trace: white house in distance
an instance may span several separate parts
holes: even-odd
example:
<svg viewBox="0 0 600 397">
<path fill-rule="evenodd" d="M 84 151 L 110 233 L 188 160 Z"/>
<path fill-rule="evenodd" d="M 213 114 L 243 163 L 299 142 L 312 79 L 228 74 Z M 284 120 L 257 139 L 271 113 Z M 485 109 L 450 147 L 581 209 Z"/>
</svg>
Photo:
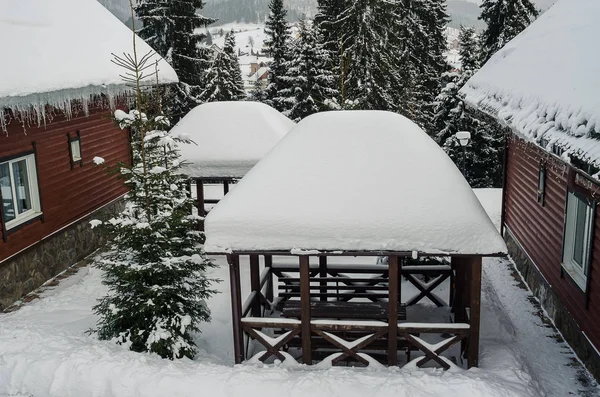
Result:
<svg viewBox="0 0 600 397">
<path fill-rule="evenodd" d="M 390 365 L 406 363 L 420 367 L 430 362 L 447 369 L 455 365 L 478 366 L 481 271 L 482 256 L 505 256 L 506 245 L 463 176 L 443 150 L 418 126 L 403 116 L 389 112 L 367 111 L 319 112 L 303 120 L 272 149 L 207 216 L 205 250 L 211 254 L 226 254 L 230 263 L 235 361 L 240 362 L 247 358 L 244 333 L 263 346 L 251 354 L 255 360 L 300 360 L 307 365 L 317 360 L 335 364 L 347 360 L 368 365 L 383 361 Z M 250 257 L 251 293 L 242 306 L 240 284 L 240 258 L 243 254 Z M 400 275 L 423 288 L 418 297 L 408 300 L 400 299 Z M 439 307 L 441 315 L 435 319 L 423 317 L 419 301 L 427 296 Z M 455 280 L 451 293 L 443 300 L 432 291 L 446 278 Z M 431 256 L 448 258 L 437 266 L 423 266 L 408 262 Z M 440 281 L 424 287 L 412 276 L 426 273 Z M 278 339 L 264 337 L 265 329 L 274 329 Z M 428 159 L 428 167 L 418 167 L 423 157 Z M 387 263 L 376 264 L 378 257 L 387 257 Z M 278 294 L 273 289 L 274 275 L 278 281 Z M 259 274 L 261 255 L 265 269 Z M 349 261 L 358 256 L 359 263 Z"/>
<path fill-rule="evenodd" d="M 284 135 L 296 124 L 276 110 L 265 104 L 247 101 L 213 102 L 200 105 L 191 111 L 173 127 L 172 133 L 187 135 L 194 143 L 180 145 L 181 154 L 186 163 L 183 170 L 196 184 L 197 197 L 199 202 L 199 208 L 204 209 L 204 204 L 214 204 L 219 201 L 215 199 L 204 200 L 204 183 L 223 184 L 225 195 L 229 189 L 229 184 L 241 179 Z"/>
</svg>

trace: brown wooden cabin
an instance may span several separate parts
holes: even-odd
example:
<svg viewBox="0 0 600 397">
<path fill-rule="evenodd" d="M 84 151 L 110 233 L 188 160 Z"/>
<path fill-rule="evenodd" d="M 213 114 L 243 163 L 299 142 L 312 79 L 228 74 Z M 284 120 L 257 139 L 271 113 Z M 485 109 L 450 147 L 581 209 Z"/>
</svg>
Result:
<svg viewBox="0 0 600 397">
<path fill-rule="evenodd" d="M 103 157 L 107 166 L 114 166 L 120 161 L 130 163 L 129 135 L 116 126 L 112 119 L 110 107 L 106 104 L 90 110 L 89 116 L 82 114 L 68 119 L 61 113 L 45 126 L 25 127 L 16 120 L 10 120 L 6 131 L 0 138 L 0 180 L 2 203 L 0 210 L 2 214 L 1 224 L 0 261 L 5 259 L 47 237 L 64 227 L 82 218 L 108 203 L 123 195 L 126 191 L 122 181 L 103 167 L 99 167 L 92 161 L 96 157 Z"/>
<path fill-rule="evenodd" d="M 215 185 L 222 186 L 222 196 L 227 195 L 231 185 L 235 184 L 247 174 L 260 160 L 295 124 L 281 113 L 266 104 L 246 101 L 236 102 L 215 102 L 202 104 L 192 110 L 173 127 L 172 133 L 186 135 L 193 142 L 180 144 L 180 150 L 185 163 L 183 170 L 190 178 L 192 194 L 196 198 L 200 216 L 205 216 L 211 207 L 220 201 L 219 194 L 211 191 L 213 197 L 207 198 L 206 185 Z"/>
<path fill-rule="evenodd" d="M 119 103 L 125 104 L 131 91 L 120 76 L 125 73 L 113 61 L 113 54 L 132 53 L 133 33 L 96 0 L 52 1 L 35 0 L 25 3 L 15 0 L 9 0 L 2 13 L 8 12 L 8 17 L 0 20 L 0 37 L 6 38 L 4 51 L 20 56 L 4 58 L 0 64 L 0 200 L 0 311 L 59 273 L 96 250 L 101 240 L 91 229 L 88 222 L 92 216 L 108 216 L 118 209 L 116 200 L 126 192 L 123 182 L 92 161 L 96 157 L 104 158 L 106 166 L 114 166 L 120 161 L 131 161 L 128 133 L 115 126 L 110 116 Z M 138 38 L 135 43 L 139 54 L 149 54 L 148 62 L 155 63 L 160 75 L 152 80 L 164 84 L 178 82 L 176 73 L 163 59 L 150 53 L 152 48 Z M 70 35 L 68 42 L 63 44 L 66 31 L 87 33 Z M 82 15 L 94 15 L 91 19 L 75 18 Z"/>
<path fill-rule="evenodd" d="M 459 171 L 441 149 L 417 126 L 402 116 L 386 112 L 327 112 L 311 116 L 300 122 L 206 218 L 206 250 L 210 253 L 227 255 L 230 271 L 235 363 L 247 361 L 298 360 L 306 364 L 401 365 L 409 363 L 417 367 L 433 365 L 447 369 L 454 365 L 469 367 L 478 366 L 482 257 L 504 255 L 506 248 L 500 236 Z M 432 159 L 431 167 L 414 169 L 409 167 L 415 157 Z M 423 181 L 446 198 L 441 204 L 429 188 L 419 189 L 412 186 Z M 250 293 L 242 297 L 241 274 L 249 273 Z M 414 289 L 413 297 L 402 293 L 403 288 Z M 371 190 L 373 186 L 382 187 L 381 193 Z M 370 199 L 368 206 L 363 205 L 366 196 Z M 417 259 L 435 257 L 435 261 Z"/>
<path fill-rule="evenodd" d="M 600 168 L 600 104 L 599 100 L 600 82 L 596 67 L 590 62 L 586 42 L 593 46 L 600 32 L 595 16 L 600 12 L 600 3 L 592 0 L 560 1 L 554 5 L 521 34 L 499 51 L 462 89 L 468 103 L 496 118 L 510 129 L 506 142 L 502 227 L 502 231 L 517 269 L 537 297 L 562 335 L 596 378 L 600 379 L 600 215 L 597 209 L 600 192 L 599 172 Z"/>
</svg>

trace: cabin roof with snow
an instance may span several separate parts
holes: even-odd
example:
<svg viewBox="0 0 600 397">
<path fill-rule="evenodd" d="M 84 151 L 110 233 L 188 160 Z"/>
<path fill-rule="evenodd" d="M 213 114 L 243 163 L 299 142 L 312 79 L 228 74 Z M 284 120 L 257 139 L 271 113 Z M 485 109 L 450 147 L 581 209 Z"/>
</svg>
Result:
<svg viewBox="0 0 600 397">
<path fill-rule="evenodd" d="M 598 40 L 600 36 L 600 25 L 597 20 L 600 13 L 600 0 L 560 0 L 491 58 L 467 83 L 461 91 L 466 97 L 467 102 L 494 116 L 528 139 L 549 148 L 554 144 L 586 162 L 600 166 L 600 84 Z"/>
<path fill-rule="evenodd" d="M 132 31 L 95 0 L 0 0 L 0 37 L 4 38 L 2 50 L 6 57 L 0 64 L 0 116 L 5 108 L 21 111 L 33 110 L 39 114 L 45 105 L 52 105 L 62 110 L 70 111 L 70 102 L 74 100 L 86 101 L 92 96 L 100 94 L 119 95 L 129 91 L 119 75 L 125 71 L 111 62 L 114 54 L 133 53 Z M 159 81 L 166 84 L 178 81 L 175 71 L 159 56 L 155 55 L 154 59 L 158 60 Z M 152 49 L 142 40 L 137 38 L 138 56 L 144 55 Z"/>
<path fill-rule="evenodd" d="M 241 178 L 296 124 L 273 108 L 265 104 L 247 101 L 236 102 L 215 102 L 202 104 L 192 110 L 171 130 L 174 133 L 187 135 L 195 144 L 180 144 L 181 156 L 187 163 L 184 168 L 184 172 L 193 178 Z"/>
<path fill-rule="evenodd" d="M 422 130 L 410 120 L 398 114 L 376 111 L 320 112 L 303 120 L 270 151 L 207 216 L 205 223 L 207 239 L 205 246 L 207 252 L 248 252 L 285 251 L 293 253 L 312 252 L 418 252 L 422 254 L 450 254 L 493 255 L 506 253 L 506 245 L 463 176 L 443 150 Z"/>
</svg>

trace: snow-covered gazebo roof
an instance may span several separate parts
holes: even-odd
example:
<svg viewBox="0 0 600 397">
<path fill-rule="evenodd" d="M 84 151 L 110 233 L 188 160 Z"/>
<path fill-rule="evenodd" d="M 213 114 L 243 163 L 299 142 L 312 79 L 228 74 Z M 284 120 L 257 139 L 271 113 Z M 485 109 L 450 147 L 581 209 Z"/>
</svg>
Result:
<svg viewBox="0 0 600 397">
<path fill-rule="evenodd" d="M 209 214 L 205 223 L 207 239 L 205 246 L 207 252 L 305 251 L 350 252 L 419 252 L 425 254 L 455 254 L 492 255 L 507 252 L 504 242 L 461 173 L 442 149 L 413 122 L 398 114 L 375 111 L 320 112 L 303 120 L 265 156 Z"/>
<path fill-rule="evenodd" d="M 269 106 L 261 103 L 246 101 L 236 102 L 213 102 L 200 105 L 192 110 L 173 128 L 172 132 L 189 136 L 195 144 L 180 144 L 181 156 L 187 163 L 184 170 L 191 178 L 241 178 L 296 124 L 276 110 Z"/>
<path fill-rule="evenodd" d="M 466 97 L 467 102 L 497 117 L 523 136 L 539 144 L 542 140 L 551 144 L 556 144 L 585 161 L 600 166 L 600 82 L 598 41 L 600 37 L 600 25 L 597 20 L 600 13 L 600 0 L 560 0 L 497 53 L 472 77 L 461 91 Z"/>
<path fill-rule="evenodd" d="M 132 31 L 95 0 L 0 0 L 0 33 L 4 58 L 0 63 L 0 119 L 4 122 L 3 109 L 7 108 L 33 115 L 38 122 L 43 121 L 45 105 L 53 105 L 69 114 L 71 107 L 71 101 L 78 100 L 86 104 L 90 97 L 98 94 L 119 95 L 129 90 L 119 76 L 125 71 L 111 62 L 114 54 L 133 53 Z M 160 83 L 178 82 L 176 72 L 161 58 L 157 56 Z M 140 57 L 152 49 L 138 37 L 136 47 Z"/>
</svg>

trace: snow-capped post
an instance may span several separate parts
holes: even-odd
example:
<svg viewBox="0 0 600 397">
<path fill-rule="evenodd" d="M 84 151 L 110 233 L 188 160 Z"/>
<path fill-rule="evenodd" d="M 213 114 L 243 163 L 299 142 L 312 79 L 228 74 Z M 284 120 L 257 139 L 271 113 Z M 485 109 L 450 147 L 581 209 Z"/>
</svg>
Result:
<svg viewBox="0 0 600 397">
<path fill-rule="evenodd" d="M 466 179 L 466 150 L 468 145 L 471 138 L 471 133 L 467 131 L 460 131 L 455 134 L 455 136 L 463 150 L 462 171 L 462 172 Z"/>
<path fill-rule="evenodd" d="M 195 229 L 200 217 L 191 215 L 194 202 L 187 187 L 188 179 L 182 172 L 178 142 L 187 142 L 184 136 L 167 132 L 170 127 L 170 121 L 159 108 L 158 92 L 155 88 L 156 65 L 151 59 L 152 53 L 137 57 L 134 36 L 134 53 L 115 57 L 114 62 L 125 70 L 122 77 L 136 95 L 136 107 L 127 113 L 122 110 L 115 111 L 115 120 L 121 128 L 131 130 L 132 165 L 120 164 L 118 169 L 130 191 L 125 195 L 125 211 L 105 222 L 97 220 L 91 222 L 92 227 L 98 228 L 112 239 L 106 252 L 96 258 L 95 265 L 104 271 L 103 282 L 108 288 L 108 292 L 93 309 L 99 317 L 96 332 L 100 339 L 113 341 L 137 352 L 152 352 L 169 359 L 186 357 L 193 358 L 197 350 L 191 334 L 200 331 L 199 324 L 210 319 L 210 311 L 204 301 L 215 292 L 209 288 L 213 280 L 207 278 L 205 271 L 214 265 L 203 250 L 204 234 Z"/>
</svg>

